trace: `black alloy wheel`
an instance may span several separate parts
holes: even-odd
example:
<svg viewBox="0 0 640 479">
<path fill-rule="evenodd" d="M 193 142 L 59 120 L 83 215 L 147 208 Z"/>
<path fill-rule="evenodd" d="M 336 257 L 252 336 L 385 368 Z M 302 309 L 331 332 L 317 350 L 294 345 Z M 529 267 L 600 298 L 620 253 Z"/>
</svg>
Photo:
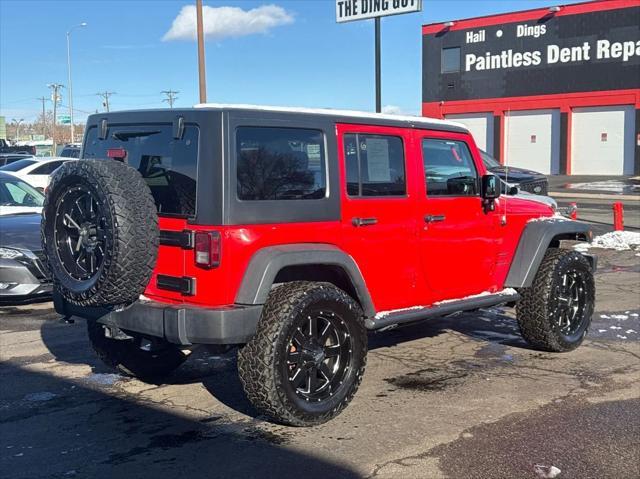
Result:
<svg viewBox="0 0 640 479">
<path fill-rule="evenodd" d="M 362 310 L 359 304 L 344 291 L 329 283 L 319 282 L 297 281 L 283 284 L 271 290 L 263 309 L 254 338 L 238 350 L 238 372 L 248 398 L 259 411 L 280 423 L 296 426 L 311 426 L 323 423 L 338 415 L 349 403 L 358 389 L 366 367 L 367 337 Z"/>
<path fill-rule="evenodd" d="M 352 347 L 350 334 L 344 320 L 333 312 L 319 311 L 313 311 L 307 317 L 300 317 L 286 348 L 287 360 L 284 364 L 288 381 L 288 387 L 300 398 L 307 401 L 320 402 L 332 396 L 345 379 L 351 361 Z"/>
<path fill-rule="evenodd" d="M 581 326 L 586 305 L 586 295 L 587 297 L 585 282 L 579 271 L 571 270 L 563 274 L 557 287 L 556 294 L 557 301 L 556 310 L 554 315 L 557 319 L 557 324 L 560 331 L 563 335 L 570 336 L 574 334 Z"/>
<path fill-rule="evenodd" d="M 90 280 L 98 274 L 103 264 L 105 256 L 105 218 L 100 204 L 95 197 L 90 188 L 84 185 L 80 185 L 69 189 L 59 197 L 56 207 L 54 234 L 54 240 L 59 260 L 67 274 L 72 278 L 78 281 L 85 281 Z"/>
</svg>

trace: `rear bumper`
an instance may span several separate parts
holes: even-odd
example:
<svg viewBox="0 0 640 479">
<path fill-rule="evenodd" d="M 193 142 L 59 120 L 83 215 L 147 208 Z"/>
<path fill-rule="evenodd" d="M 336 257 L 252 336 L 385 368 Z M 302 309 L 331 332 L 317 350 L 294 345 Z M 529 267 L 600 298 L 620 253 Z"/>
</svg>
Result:
<svg viewBox="0 0 640 479">
<path fill-rule="evenodd" d="M 54 304 L 57 312 L 67 316 L 76 316 L 91 320 L 95 320 L 107 326 L 155 337 L 163 338 L 172 343 L 181 345 L 206 344 L 234 345 L 247 343 L 255 333 L 262 308 L 262 305 L 233 305 L 216 308 L 204 308 L 181 305 L 169 305 L 152 301 L 138 301 L 125 309 L 118 311 L 102 308 L 91 308 L 75 306 L 63 300 L 58 294 L 54 294 Z"/>
</svg>

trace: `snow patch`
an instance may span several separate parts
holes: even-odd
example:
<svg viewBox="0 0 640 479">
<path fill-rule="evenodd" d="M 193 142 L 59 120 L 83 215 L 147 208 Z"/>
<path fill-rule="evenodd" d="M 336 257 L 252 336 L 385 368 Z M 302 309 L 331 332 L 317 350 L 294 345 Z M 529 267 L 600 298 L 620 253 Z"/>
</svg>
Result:
<svg viewBox="0 0 640 479">
<path fill-rule="evenodd" d="M 424 306 L 414 306 L 412 307 L 402 308 L 393 310 L 383 311 L 380 312 L 376 314 L 374 318 L 377 319 L 381 319 L 386 317 L 392 314 L 409 311 L 425 309 L 428 307 Z"/>
<path fill-rule="evenodd" d="M 574 221 L 564 216 L 557 212 L 552 216 L 542 216 L 528 220 L 527 223 L 530 223 L 544 221 L 548 222 L 567 221 Z"/>
<path fill-rule="evenodd" d="M 611 180 L 607 180 L 605 181 L 601 181 L 578 183 L 572 183 L 565 185 L 566 188 L 571 189 L 580 190 L 603 191 L 618 193 L 624 193 L 628 186 L 628 185 L 621 181 Z"/>
<path fill-rule="evenodd" d="M 512 288 L 506 288 L 498 292 L 485 291 L 478 294 L 468 296 L 461 298 L 446 300 L 441 301 L 433 303 L 433 306 L 437 306 L 454 302 L 465 300 L 478 298 L 486 296 L 492 296 L 496 295 L 501 296 L 512 296 L 518 294 L 516 290 Z"/>
<path fill-rule="evenodd" d="M 609 329 L 616 330 L 621 330 L 622 328 L 618 326 L 610 326 Z"/>
<path fill-rule="evenodd" d="M 513 296 L 518 294 L 516 290 L 512 288 L 506 288 L 498 292 L 485 291 L 478 294 L 467 296 L 465 297 L 439 301 L 432 304 L 431 308 L 454 302 L 478 298 L 486 296 Z M 396 313 L 423 309 L 427 309 L 430 307 L 421 305 L 411 307 L 379 312 L 375 315 L 374 319 L 381 319 Z"/>
<path fill-rule="evenodd" d="M 618 338 L 623 339 L 627 339 L 627 336 L 619 335 L 619 334 L 615 336 Z"/>
<path fill-rule="evenodd" d="M 594 238 L 592 243 L 580 243 L 574 246 L 574 249 L 581 252 L 585 252 L 590 248 L 595 248 L 610 249 L 618 251 L 635 250 L 640 250 L 640 232 L 622 231 L 613 231 Z"/>
<path fill-rule="evenodd" d="M 534 471 L 540 478 L 545 479 L 553 479 L 557 477 L 561 473 L 560 469 L 554 466 L 548 466 L 536 464 L 534 467 Z"/>
<path fill-rule="evenodd" d="M 85 379 L 90 382 L 101 385 L 106 385 L 108 386 L 113 385 L 117 382 L 123 379 L 123 377 L 117 374 L 109 373 L 93 373 L 88 375 Z"/>
<path fill-rule="evenodd" d="M 24 400 L 36 402 L 44 401 L 48 401 L 58 396 L 59 395 L 49 392 L 45 391 L 43 392 L 39 392 L 28 394 L 24 397 Z"/>
</svg>

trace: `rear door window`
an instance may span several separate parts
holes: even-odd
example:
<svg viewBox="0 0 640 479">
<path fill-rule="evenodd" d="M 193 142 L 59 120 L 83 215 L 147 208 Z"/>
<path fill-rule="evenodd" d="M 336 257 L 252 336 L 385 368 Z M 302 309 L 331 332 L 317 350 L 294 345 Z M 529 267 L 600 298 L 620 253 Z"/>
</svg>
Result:
<svg viewBox="0 0 640 479">
<path fill-rule="evenodd" d="M 406 183 L 403 141 L 400 137 L 370 134 L 344 134 L 344 140 L 346 169 L 347 173 L 347 194 L 353 197 L 402 196 L 406 195 Z"/>
<path fill-rule="evenodd" d="M 239 127 L 236 131 L 237 189 L 238 199 L 246 201 L 321 199 L 326 196 L 326 166 L 324 136 L 321 130 L 294 128 L 264 127 Z"/>
<path fill-rule="evenodd" d="M 103 140 L 98 138 L 97 128 L 93 127 L 87 133 L 84 152 L 84 159 L 108 159 L 108 149 L 122 149 L 126 151 L 125 162 L 140 172 L 150 189 L 155 201 L 159 215 L 189 217 L 195 215 L 197 169 L 199 130 L 196 125 L 186 125 L 182 138 L 176 139 L 173 134 L 173 125 L 168 124 L 144 125 L 117 125 L 109 127 L 107 138 Z"/>
</svg>

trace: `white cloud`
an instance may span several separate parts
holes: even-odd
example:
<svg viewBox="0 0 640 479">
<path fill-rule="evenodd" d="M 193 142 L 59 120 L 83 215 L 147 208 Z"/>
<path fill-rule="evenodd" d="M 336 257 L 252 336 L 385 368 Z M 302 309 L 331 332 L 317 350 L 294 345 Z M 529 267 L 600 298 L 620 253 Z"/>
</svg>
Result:
<svg viewBox="0 0 640 479">
<path fill-rule="evenodd" d="M 383 105 L 382 108 L 382 113 L 385 114 L 412 116 L 420 116 L 419 112 L 415 110 L 411 110 L 403 109 L 402 107 L 394 105 Z"/>
<path fill-rule="evenodd" d="M 216 7 L 203 6 L 203 26 L 205 38 L 219 40 L 225 38 L 268 33 L 272 28 L 293 23 L 294 19 L 293 15 L 277 5 L 264 5 L 259 7 L 248 10 L 230 6 Z M 170 29 L 163 37 L 163 41 L 180 40 L 196 40 L 196 6 L 188 5 L 183 7 L 178 15 L 174 20 Z"/>
<path fill-rule="evenodd" d="M 406 113 L 399 106 L 391 105 L 384 105 L 382 108 L 382 113 L 385 114 L 392 114 L 401 115 Z"/>
</svg>

